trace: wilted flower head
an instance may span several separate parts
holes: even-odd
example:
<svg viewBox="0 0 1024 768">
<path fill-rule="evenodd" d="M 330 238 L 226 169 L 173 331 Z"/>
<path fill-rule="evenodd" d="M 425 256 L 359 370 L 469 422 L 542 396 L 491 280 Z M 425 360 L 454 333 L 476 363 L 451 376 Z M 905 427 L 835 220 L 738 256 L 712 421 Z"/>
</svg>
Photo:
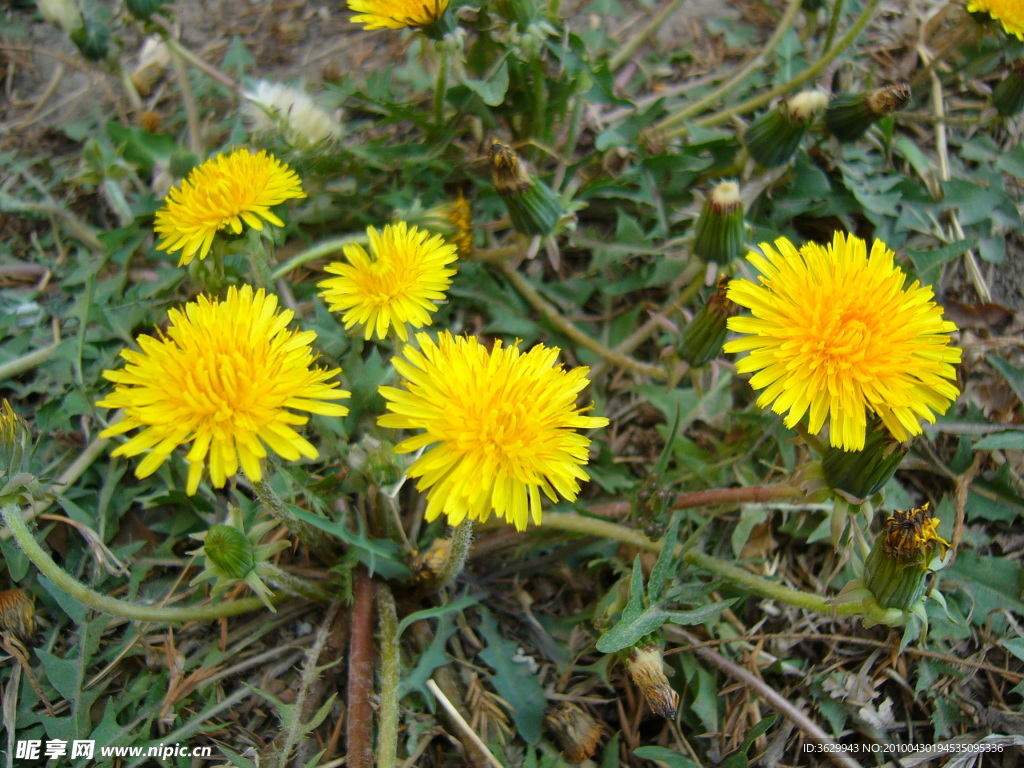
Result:
<svg viewBox="0 0 1024 768">
<path fill-rule="evenodd" d="M 270 208 L 289 199 L 306 197 L 297 174 L 286 165 L 265 151 L 254 154 L 247 149 L 241 149 L 228 154 L 219 154 L 193 169 L 189 175 L 169 192 L 164 204 L 155 216 L 155 232 L 160 238 L 156 248 L 172 253 L 181 251 L 179 266 L 188 264 L 196 257 L 205 258 L 218 231 L 228 228 L 236 235 L 242 232 L 243 223 L 257 230 L 262 230 L 264 220 L 279 227 L 284 224 Z"/>
<path fill-rule="evenodd" d="M 287 330 L 294 312 L 277 310 L 277 297 L 247 286 L 231 288 L 223 301 L 202 296 L 180 309 L 170 310 L 167 334 L 137 337 L 141 351 L 125 350 L 120 354 L 128 364 L 122 369 L 104 371 L 104 377 L 116 384 L 114 391 L 96 405 L 124 409 L 126 418 L 102 431 L 101 437 L 113 437 L 140 427 L 141 432 L 115 449 L 114 456 L 134 456 L 148 452 L 134 473 L 141 479 L 152 474 L 179 445 L 190 444 L 187 494 L 194 494 L 208 462 L 212 485 L 222 487 L 241 467 L 254 482 L 263 478 L 260 460 L 266 456 L 268 447 L 287 461 L 318 457 L 318 450 L 293 428 L 309 421 L 295 410 L 330 416 L 347 416 L 348 408 L 328 401 L 350 397 L 332 378 L 341 371 L 311 367 L 315 357 L 310 346 L 316 333 Z"/>
<path fill-rule="evenodd" d="M 1006 33 L 1016 36 L 1019 40 L 1024 40 L 1024 4 L 1018 0 L 968 0 L 967 11 L 987 13 L 994 19 L 1001 23 Z"/>
<path fill-rule="evenodd" d="M 961 360 L 961 350 L 950 346 L 950 334 L 957 326 L 942 319 L 943 309 L 932 301 L 933 291 L 916 281 L 906 288 L 906 276 L 894 263 L 894 253 L 876 239 L 868 256 L 865 241 L 837 232 L 828 247 L 810 243 L 799 250 L 785 238 L 761 245 L 764 255 L 753 252 L 746 257 L 761 274 L 758 285 L 742 279 L 730 282 L 729 299 L 751 310 L 753 316 L 729 318 L 728 328 L 745 335 L 724 345 L 726 353 L 751 352 L 736 363 L 738 373 L 753 373 L 751 387 L 763 390 L 757 404 L 786 414 L 785 425 L 792 428 L 809 412 L 809 431 L 816 435 L 829 419 L 831 444 L 848 451 L 864 448 L 868 413 L 875 413 L 899 442 L 921 433 L 920 418 L 934 423 L 936 413 L 943 414 L 958 395 L 953 364 Z"/>
<path fill-rule="evenodd" d="M 22 470 L 23 460 L 29 448 L 31 434 L 27 423 L 15 412 L 5 397 L 0 403 L 0 477 L 15 474 Z"/>
<path fill-rule="evenodd" d="M 242 94 L 247 100 L 242 106 L 242 115 L 251 133 L 260 136 L 281 136 L 287 144 L 302 149 L 326 148 L 336 143 L 342 136 L 342 127 L 334 118 L 318 106 L 312 98 L 300 89 L 265 80 L 259 80 L 252 89 Z"/>
<path fill-rule="evenodd" d="M 387 428 L 424 430 L 396 445 L 396 452 L 406 453 L 429 448 L 408 470 L 408 476 L 421 478 L 416 488 L 427 491 L 426 520 L 434 520 L 443 512 L 454 527 L 467 518 L 484 521 L 493 513 L 524 531 L 529 521 L 541 523 L 541 490 L 553 501 L 560 495 L 573 502 L 579 491 L 579 481 L 590 479 L 581 467 L 587 463 L 590 440 L 575 430 L 607 426 L 607 418 L 586 416 L 575 404 L 576 396 L 587 386 L 587 367 L 565 370 L 556 361 L 560 349 L 538 345 L 526 353 L 497 341 L 489 352 L 475 337 L 454 337 L 445 330 L 436 344 L 424 332 L 416 336 L 420 351 L 409 345 L 394 363 L 405 388 L 380 387 L 390 412 L 377 422 Z"/>
<path fill-rule="evenodd" d="M 321 281 L 318 286 L 331 311 L 341 312 L 347 330 L 357 324 L 365 325 L 365 338 L 369 339 L 374 333 L 383 340 L 392 326 L 400 339 L 405 342 L 408 337 L 406 324 L 419 328 L 431 324 L 431 315 L 437 308 L 434 302 L 443 300 L 456 270 L 447 266 L 458 259 L 456 246 L 446 243 L 442 237 L 400 222 L 379 231 L 372 227 L 367 230 L 370 254 L 359 243 L 343 246 L 348 263 L 335 262 L 325 267 L 326 272 L 339 276 Z"/>
<path fill-rule="evenodd" d="M 370 30 L 386 28 L 397 29 L 428 26 L 440 20 L 448 7 L 449 0 L 348 0 L 349 9 L 360 14 L 351 18 L 352 23 L 365 24 L 364 29 Z"/>
</svg>

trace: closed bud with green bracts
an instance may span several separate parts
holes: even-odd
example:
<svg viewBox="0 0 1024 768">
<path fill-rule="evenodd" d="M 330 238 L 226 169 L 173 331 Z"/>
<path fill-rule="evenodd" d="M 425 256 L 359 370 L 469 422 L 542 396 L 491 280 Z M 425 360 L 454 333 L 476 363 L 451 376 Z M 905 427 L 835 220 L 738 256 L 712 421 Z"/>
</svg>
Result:
<svg viewBox="0 0 1024 768">
<path fill-rule="evenodd" d="M 31 433 L 27 423 L 13 410 L 7 399 L 3 399 L 0 403 L 0 477 L 10 477 L 25 470 L 25 464 L 24 460 L 30 447 Z"/>
<path fill-rule="evenodd" d="M 854 451 L 845 451 L 835 445 L 829 448 L 822 459 L 821 464 L 825 479 L 830 488 L 842 492 L 858 502 L 865 500 L 881 490 L 892 476 L 909 450 L 909 446 L 895 439 L 879 419 L 872 419 L 866 430 L 864 449 Z"/>
<path fill-rule="evenodd" d="M 105 59 L 109 51 L 110 33 L 105 25 L 96 21 L 87 19 L 82 26 L 70 34 L 70 38 L 85 58 L 91 61 L 101 61 Z"/>
<path fill-rule="evenodd" d="M 862 580 L 867 589 L 882 608 L 910 611 L 924 595 L 927 588 L 926 578 L 931 569 L 932 560 L 937 555 L 944 555 L 950 544 L 937 534 L 939 519 L 929 515 L 929 504 L 921 507 L 893 513 L 887 520 L 865 561 Z"/>
<path fill-rule="evenodd" d="M 727 335 L 727 319 L 738 314 L 740 307 L 728 299 L 727 294 L 729 279 L 726 275 L 719 278 L 715 291 L 691 322 L 686 325 L 681 334 L 678 345 L 678 353 L 681 358 L 696 367 L 706 364 L 720 355 Z"/>
<path fill-rule="evenodd" d="M 520 233 L 528 235 L 548 235 L 552 233 L 565 211 L 557 195 L 542 181 L 534 176 L 513 149 L 494 140 L 490 153 L 493 181 L 495 189 L 505 202 L 514 228 Z"/>
<path fill-rule="evenodd" d="M 766 167 L 774 167 L 786 163 L 796 151 L 818 113 L 825 108 L 828 98 L 824 92 L 816 90 L 802 92 L 788 99 L 784 99 L 775 109 L 757 118 L 746 131 L 743 139 L 749 153 L 757 162 Z"/>
<path fill-rule="evenodd" d="M 1016 115 L 1024 108 L 1024 59 L 1016 62 L 1011 69 L 993 91 L 992 102 L 1001 116 L 1008 117 Z"/>
<path fill-rule="evenodd" d="M 715 186 L 708 195 L 695 227 L 695 235 L 692 249 L 694 254 L 707 261 L 728 262 L 739 256 L 745 237 L 745 231 L 743 201 L 737 183 L 730 181 L 724 181 Z"/>
<path fill-rule="evenodd" d="M 852 141 L 863 135 L 870 125 L 881 118 L 906 107 L 911 97 L 910 85 L 905 82 L 887 85 L 867 92 L 857 93 L 839 94 L 832 99 L 825 111 L 825 122 L 829 131 L 841 142 Z"/>
</svg>

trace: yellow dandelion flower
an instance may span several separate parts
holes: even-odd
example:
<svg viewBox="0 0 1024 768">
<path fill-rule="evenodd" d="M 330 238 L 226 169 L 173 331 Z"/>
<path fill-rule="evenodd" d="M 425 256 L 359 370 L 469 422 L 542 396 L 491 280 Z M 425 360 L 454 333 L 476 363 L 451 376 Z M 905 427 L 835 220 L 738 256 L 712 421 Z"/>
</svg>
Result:
<svg viewBox="0 0 1024 768">
<path fill-rule="evenodd" d="M 987 13 L 995 20 L 999 21 L 1007 34 L 1011 34 L 1024 41 L 1024 2 L 1020 0 L 968 0 L 967 11 Z"/>
<path fill-rule="evenodd" d="M 352 23 L 365 24 L 364 29 L 369 30 L 386 28 L 395 29 L 427 26 L 441 19 L 449 3 L 449 0 L 348 0 L 349 9 L 359 14 L 351 18 Z"/>
<path fill-rule="evenodd" d="M 282 227 L 283 223 L 270 208 L 289 199 L 305 197 L 298 174 L 265 150 L 255 154 L 244 148 L 229 154 L 216 155 L 192 170 L 188 176 L 168 193 L 163 207 L 155 214 L 155 231 L 160 239 L 156 248 L 172 253 L 180 251 L 179 266 L 188 265 L 197 255 L 201 260 L 205 258 L 218 231 L 228 228 L 236 235 L 242 231 L 243 223 L 257 230 L 263 230 L 263 220 Z"/>
<path fill-rule="evenodd" d="M 103 376 L 116 384 L 113 393 L 97 403 L 100 407 L 124 409 L 125 418 L 101 432 L 101 437 L 113 437 L 140 427 L 142 431 L 114 450 L 114 456 L 135 456 L 149 451 L 136 468 L 136 477 L 149 477 L 178 445 L 192 444 L 185 459 L 189 464 L 187 492 L 194 495 L 208 461 L 212 484 L 219 488 L 241 468 L 254 482 L 262 479 L 260 460 L 267 455 L 266 446 L 288 461 L 318 457 L 317 449 L 293 429 L 309 420 L 293 410 L 332 416 L 347 416 L 348 407 L 326 401 L 350 397 L 333 378 L 341 369 L 311 368 L 315 357 L 310 347 L 316 332 L 288 331 L 293 311 L 278 311 L 278 298 L 247 286 L 231 288 L 223 302 L 203 296 L 179 309 L 169 311 L 169 329 L 157 337 L 142 335 L 137 338 L 141 351 L 124 350 L 125 368 L 105 371 Z"/>
<path fill-rule="evenodd" d="M 566 371 L 556 361 L 560 349 L 538 345 L 526 353 L 497 341 L 490 352 L 474 337 L 454 337 L 445 330 L 435 344 L 425 332 L 416 335 L 419 351 L 410 345 L 393 362 L 406 388 L 380 387 L 391 412 L 379 418 L 378 424 L 386 428 L 424 430 L 396 445 L 396 452 L 405 453 L 431 448 L 411 465 L 408 476 L 420 478 L 417 489 L 427 491 L 426 520 L 434 520 L 443 512 L 454 527 L 467 518 L 484 521 L 493 513 L 524 531 L 529 520 L 541 523 L 541 491 L 554 502 L 559 495 L 573 502 L 579 491 L 579 482 L 590 478 L 581 467 L 587 463 L 590 440 L 574 430 L 607 426 L 607 418 L 587 416 L 575 404 L 577 395 L 587 386 L 586 366 Z"/>
<path fill-rule="evenodd" d="M 867 412 L 875 412 L 897 440 L 904 441 L 922 431 L 919 419 L 935 422 L 934 413 L 944 413 L 958 395 L 953 364 L 961 360 L 961 350 L 948 345 L 956 324 L 942 319 L 943 309 L 932 301 L 934 291 L 916 281 L 905 289 L 906 276 L 894 263 L 894 253 L 876 239 L 868 256 L 865 241 L 836 232 L 832 243 L 825 247 L 810 242 L 798 251 L 785 237 L 761 246 L 765 256 L 751 252 L 746 258 L 760 271 L 759 286 L 745 280 L 732 280 L 728 295 L 732 301 L 751 310 L 754 317 L 730 317 L 727 327 L 746 336 L 725 344 L 725 352 L 751 352 L 737 363 L 738 373 L 753 373 L 751 387 L 764 390 L 756 403 L 787 415 L 784 423 L 791 428 L 809 411 L 809 432 L 817 434 L 829 418 L 831 445 L 850 451 L 864 448 Z"/>
<path fill-rule="evenodd" d="M 340 276 L 321 281 L 318 285 L 331 310 L 341 312 L 346 330 L 357 324 L 365 325 L 365 339 L 370 339 L 375 331 L 378 338 L 383 339 L 392 325 L 402 342 L 408 339 L 406 324 L 419 328 L 431 324 L 431 313 L 436 311 L 435 301 L 442 301 L 456 271 L 446 267 L 457 259 L 457 246 L 446 243 L 442 237 L 401 222 L 385 226 L 382 232 L 368 227 L 370 254 L 359 244 L 345 245 L 344 253 L 349 263 L 335 262 L 324 268 L 326 272 Z"/>
</svg>

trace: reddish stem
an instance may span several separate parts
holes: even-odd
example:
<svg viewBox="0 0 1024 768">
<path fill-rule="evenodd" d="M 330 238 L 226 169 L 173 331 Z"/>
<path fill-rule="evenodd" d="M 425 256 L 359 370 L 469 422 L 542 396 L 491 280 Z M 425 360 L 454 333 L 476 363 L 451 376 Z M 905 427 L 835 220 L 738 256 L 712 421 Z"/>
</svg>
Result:
<svg viewBox="0 0 1024 768">
<path fill-rule="evenodd" d="M 354 603 L 351 618 L 351 638 L 347 694 L 348 700 L 347 744 L 348 748 L 347 765 L 351 768 L 373 768 L 372 732 L 373 716 L 370 699 L 373 691 L 374 672 L 373 667 L 374 597 L 372 581 L 361 566 L 356 571 L 353 591 Z"/>
</svg>

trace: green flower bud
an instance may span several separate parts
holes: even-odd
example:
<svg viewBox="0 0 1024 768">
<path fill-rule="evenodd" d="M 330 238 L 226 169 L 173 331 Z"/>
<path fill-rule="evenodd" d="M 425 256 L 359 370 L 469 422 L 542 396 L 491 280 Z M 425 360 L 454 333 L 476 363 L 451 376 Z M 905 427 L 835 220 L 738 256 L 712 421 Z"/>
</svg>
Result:
<svg viewBox="0 0 1024 768">
<path fill-rule="evenodd" d="M 226 525 L 216 525 L 208 531 L 204 540 L 204 548 L 207 559 L 213 567 L 227 578 L 239 580 L 244 579 L 256 566 L 255 549 L 244 533 L 237 528 Z"/>
<path fill-rule="evenodd" d="M 829 131 L 841 142 L 852 141 L 860 137 L 875 121 L 907 106 L 911 97 L 910 85 L 905 82 L 887 85 L 864 93 L 839 94 L 830 102 L 825 112 L 825 122 Z"/>
<path fill-rule="evenodd" d="M 490 153 L 494 186 L 505 202 L 514 228 L 521 233 L 528 235 L 548 235 L 552 233 L 565 211 L 558 197 L 546 184 L 531 173 L 526 165 L 510 147 L 494 140 Z"/>
<path fill-rule="evenodd" d="M 784 99 L 777 108 L 761 116 L 751 124 L 744 135 L 744 142 L 750 155 L 759 163 L 767 168 L 784 164 L 792 157 L 819 112 L 824 109 L 827 102 L 827 95 L 821 91 L 814 90 L 800 93 L 790 99 Z"/>
<path fill-rule="evenodd" d="M 392 485 L 402 478 L 404 474 L 404 468 L 395 453 L 394 446 L 391 442 L 385 440 L 369 452 L 366 465 L 372 482 L 379 487 Z"/>
<path fill-rule="evenodd" d="M 139 19 L 147 19 L 154 13 L 160 10 L 165 4 L 167 0 L 125 0 L 127 10 L 134 16 Z"/>
<path fill-rule="evenodd" d="M 192 152 L 178 149 L 174 151 L 170 156 L 168 168 L 168 172 L 173 178 L 178 179 L 185 178 L 199 163 L 198 157 Z"/>
<path fill-rule="evenodd" d="M 862 581 L 878 604 L 884 608 L 910 611 L 924 595 L 927 587 L 926 580 L 933 557 L 941 551 L 942 556 L 951 545 L 937 534 L 939 519 L 928 515 L 929 504 L 921 507 L 893 513 L 887 520 L 883 531 L 874 544 L 865 562 Z"/>
<path fill-rule="evenodd" d="M 723 181 L 713 188 L 706 199 L 700 216 L 695 226 L 695 235 L 692 249 L 694 254 L 707 261 L 728 262 L 738 257 L 745 238 L 743 201 L 737 183 L 730 181 Z"/>
<path fill-rule="evenodd" d="M 31 433 L 27 423 L 17 414 L 13 410 L 8 400 L 4 399 L 0 404 L 0 476 L 12 476 L 24 470 L 24 459 L 30 444 Z"/>
<path fill-rule="evenodd" d="M 830 488 L 847 494 L 851 501 L 858 503 L 869 498 L 880 490 L 892 476 L 909 450 L 909 446 L 896 440 L 879 420 L 874 419 L 867 426 L 864 449 L 848 452 L 834 446 L 828 449 L 821 462 L 825 479 Z"/>
<path fill-rule="evenodd" d="M 727 292 L 729 280 L 728 276 L 721 276 L 718 282 L 715 291 L 694 318 L 682 331 L 678 345 L 678 352 L 681 358 L 694 366 L 704 365 L 720 355 L 727 335 L 727 320 L 738 313 L 740 307 L 728 299 Z"/>
<path fill-rule="evenodd" d="M 83 26 L 70 33 L 70 38 L 85 58 L 91 61 L 101 61 L 105 59 L 109 50 L 110 33 L 106 25 L 90 19 L 86 19 Z"/>
<path fill-rule="evenodd" d="M 992 102 L 1001 116 L 1008 117 L 1013 116 L 1021 112 L 1024 107 L 1024 59 L 1015 63 L 1005 77 L 996 87 L 993 92 Z"/>
</svg>

